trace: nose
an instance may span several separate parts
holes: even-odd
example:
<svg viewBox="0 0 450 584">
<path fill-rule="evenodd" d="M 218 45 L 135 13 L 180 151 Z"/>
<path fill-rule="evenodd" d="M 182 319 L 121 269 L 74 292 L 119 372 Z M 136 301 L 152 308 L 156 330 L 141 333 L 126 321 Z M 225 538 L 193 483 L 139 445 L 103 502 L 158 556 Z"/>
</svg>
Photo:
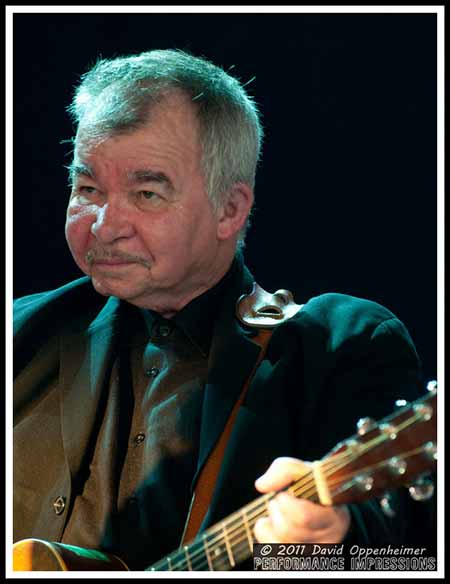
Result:
<svg viewBox="0 0 450 584">
<path fill-rule="evenodd" d="M 104 244 L 109 244 L 118 239 L 133 237 L 135 231 L 133 224 L 127 212 L 122 205 L 114 204 L 110 201 L 98 208 L 95 219 L 91 226 L 91 232 L 98 241 Z"/>
</svg>

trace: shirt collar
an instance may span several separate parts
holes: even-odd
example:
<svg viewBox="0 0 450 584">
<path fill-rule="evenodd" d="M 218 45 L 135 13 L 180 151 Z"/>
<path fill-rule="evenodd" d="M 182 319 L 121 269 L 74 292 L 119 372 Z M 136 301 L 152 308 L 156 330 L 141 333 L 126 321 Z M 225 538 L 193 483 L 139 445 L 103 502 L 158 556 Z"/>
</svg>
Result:
<svg viewBox="0 0 450 584">
<path fill-rule="evenodd" d="M 214 329 L 214 325 L 220 304 L 229 288 L 234 286 L 239 278 L 243 261 L 240 255 L 234 258 L 229 269 L 219 282 L 190 302 L 170 320 L 149 309 L 141 309 L 148 330 L 150 335 L 156 326 L 166 326 L 171 327 L 175 326 L 182 330 L 195 346 L 199 349 L 203 356 L 208 356 Z"/>
</svg>

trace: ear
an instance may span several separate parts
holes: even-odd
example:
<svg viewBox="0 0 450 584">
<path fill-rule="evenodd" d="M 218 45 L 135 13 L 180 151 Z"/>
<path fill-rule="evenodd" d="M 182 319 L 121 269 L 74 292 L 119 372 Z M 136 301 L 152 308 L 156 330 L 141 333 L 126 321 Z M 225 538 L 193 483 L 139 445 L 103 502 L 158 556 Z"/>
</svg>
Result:
<svg viewBox="0 0 450 584">
<path fill-rule="evenodd" d="M 248 217 L 254 201 L 253 191 L 250 186 L 244 183 L 235 183 L 231 188 L 225 203 L 219 208 L 218 215 L 217 235 L 219 240 L 226 240 L 237 234 L 244 225 Z"/>
</svg>

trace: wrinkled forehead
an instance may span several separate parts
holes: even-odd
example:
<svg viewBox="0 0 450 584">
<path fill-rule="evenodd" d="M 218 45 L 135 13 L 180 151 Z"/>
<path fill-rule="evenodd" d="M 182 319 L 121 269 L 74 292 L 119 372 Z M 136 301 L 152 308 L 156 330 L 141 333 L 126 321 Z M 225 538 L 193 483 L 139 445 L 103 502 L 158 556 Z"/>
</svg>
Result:
<svg viewBox="0 0 450 584">
<path fill-rule="evenodd" d="M 130 134 L 141 128 L 154 122 L 165 122 L 169 124 L 171 120 L 175 118 L 183 123 L 198 125 L 198 106 L 186 92 L 175 88 L 148 94 L 144 91 L 144 96 L 139 94 L 139 88 L 124 94 L 115 92 L 114 86 L 106 88 L 100 95 L 91 98 L 84 108 L 84 113 L 80 120 L 75 139 L 75 144 L 82 143 L 94 145 L 112 136 Z"/>
<path fill-rule="evenodd" d="M 93 110 L 81 119 L 74 140 L 74 162 L 101 150 L 102 144 L 114 142 L 116 138 L 127 137 L 128 146 L 132 147 L 135 137 L 137 146 L 146 141 L 167 145 L 201 151 L 201 129 L 197 113 L 197 104 L 193 103 L 190 97 L 181 92 L 173 92 L 160 100 L 149 105 L 147 109 L 128 115 L 117 116 L 111 119 L 101 115 L 101 108 L 97 111 L 98 115 Z"/>
<path fill-rule="evenodd" d="M 91 119 L 81 120 L 74 143 L 73 160 L 69 169 L 71 178 L 82 175 L 93 178 L 97 164 L 112 171 L 120 171 L 121 175 L 131 170 L 136 171 L 144 169 L 171 171 L 179 174 L 183 168 L 190 169 L 195 167 L 199 169 L 202 163 L 202 147 L 199 132 L 199 125 L 195 109 L 187 99 L 174 96 L 151 110 L 149 114 L 137 127 L 134 125 L 111 129 L 97 123 L 91 123 Z"/>
</svg>

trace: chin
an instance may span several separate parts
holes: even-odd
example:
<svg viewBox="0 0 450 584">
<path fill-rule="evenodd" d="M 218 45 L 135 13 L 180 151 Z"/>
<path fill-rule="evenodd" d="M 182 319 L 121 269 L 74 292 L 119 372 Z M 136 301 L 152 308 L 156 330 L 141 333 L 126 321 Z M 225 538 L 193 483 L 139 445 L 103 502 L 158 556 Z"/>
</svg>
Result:
<svg viewBox="0 0 450 584">
<path fill-rule="evenodd" d="M 93 285 L 97 292 L 103 295 L 108 296 L 115 296 L 122 299 L 126 299 L 130 294 L 129 285 L 125 283 L 121 284 L 120 282 L 105 282 L 105 279 L 101 278 L 92 277 L 92 281 Z"/>
<path fill-rule="evenodd" d="M 112 296 L 128 302 L 137 306 L 140 306 L 139 300 L 144 296 L 147 289 L 145 289 L 141 286 L 136 285 L 132 286 L 127 280 L 111 279 L 92 277 L 92 282 L 95 289 L 98 293 L 104 296 Z"/>
</svg>

